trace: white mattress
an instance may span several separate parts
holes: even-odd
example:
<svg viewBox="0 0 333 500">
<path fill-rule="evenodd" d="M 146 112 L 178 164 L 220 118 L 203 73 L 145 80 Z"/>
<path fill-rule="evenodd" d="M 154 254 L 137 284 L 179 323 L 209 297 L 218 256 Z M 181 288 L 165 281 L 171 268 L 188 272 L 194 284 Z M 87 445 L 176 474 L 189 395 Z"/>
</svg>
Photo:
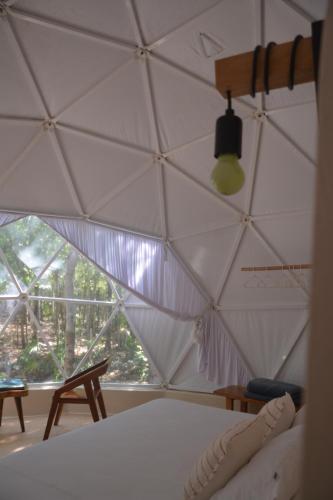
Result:
<svg viewBox="0 0 333 500">
<path fill-rule="evenodd" d="M 129 500 L 182 500 L 184 483 L 193 465 L 203 449 L 223 430 L 234 423 L 246 418 L 254 418 L 250 415 L 168 399 L 159 399 L 111 417 L 100 422 L 49 440 L 21 452 L 10 455 L 0 460 L 0 500 L 67 500 L 71 499 L 90 500 L 118 499 Z"/>
</svg>

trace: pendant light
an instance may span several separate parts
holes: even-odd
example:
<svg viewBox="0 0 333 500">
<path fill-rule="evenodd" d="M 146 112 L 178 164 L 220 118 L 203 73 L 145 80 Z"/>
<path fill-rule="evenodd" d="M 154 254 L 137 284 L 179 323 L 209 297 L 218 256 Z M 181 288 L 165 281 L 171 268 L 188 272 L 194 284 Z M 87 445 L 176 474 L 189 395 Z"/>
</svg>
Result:
<svg viewBox="0 0 333 500">
<path fill-rule="evenodd" d="M 217 191 L 224 195 L 232 195 L 238 192 L 244 184 L 245 178 L 244 172 L 238 160 L 241 156 L 242 136 L 242 120 L 234 114 L 234 111 L 231 106 L 231 94 L 228 90 L 228 107 L 224 116 L 219 117 L 216 123 L 215 144 L 215 156 L 218 160 L 211 174 L 211 179 L 214 186 Z"/>
</svg>

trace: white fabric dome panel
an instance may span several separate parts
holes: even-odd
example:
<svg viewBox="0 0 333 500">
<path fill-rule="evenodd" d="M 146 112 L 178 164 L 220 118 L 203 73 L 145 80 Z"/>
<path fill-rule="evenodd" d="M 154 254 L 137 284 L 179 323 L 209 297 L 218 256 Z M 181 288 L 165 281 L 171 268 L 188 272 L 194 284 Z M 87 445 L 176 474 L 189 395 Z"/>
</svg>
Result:
<svg viewBox="0 0 333 500">
<path fill-rule="evenodd" d="M 200 281 L 204 283 L 210 295 L 215 298 L 218 293 L 221 277 L 225 271 L 231 256 L 235 240 L 239 230 L 238 224 L 220 230 L 206 231 L 204 233 L 175 240 L 173 244 L 177 251 L 181 255 L 185 262 L 188 262 L 199 277 Z"/>
<path fill-rule="evenodd" d="M 130 306 L 126 301 L 126 313 L 136 330 L 138 331 L 143 344 L 147 349 L 156 366 L 163 377 L 163 382 L 169 382 L 169 377 L 177 363 L 182 353 L 191 340 L 191 334 L 192 326 L 191 322 L 186 322 L 176 321 L 166 315 L 155 309 L 144 307 L 136 307 Z"/>
<path fill-rule="evenodd" d="M 202 78 L 214 84 L 215 80 L 215 74 L 213 61 L 218 57 L 228 57 L 234 53 L 245 52 L 254 44 L 253 30 L 251 21 L 256 16 L 251 2 L 236 2 L 232 0 L 224 0 L 213 9 L 209 9 L 170 37 L 167 43 L 157 45 L 156 50 L 157 55 L 173 62 L 195 74 L 200 74 Z M 242 24 L 242 30 L 238 29 Z"/>
<path fill-rule="evenodd" d="M 130 56 L 127 52 L 117 48 L 110 47 L 102 43 L 83 38 L 78 35 L 16 19 L 14 25 L 25 50 L 29 55 L 29 61 L 35 73 L 52 116 L 55 116 L 74 99 L 127 60 Z M 75 61 L 75 71 L 73 71 L 73 61 Z"/>
<path fill-rule="evenodd" d="M 182 171 L 200 182 L 210 190 L 212 189 L 211 174 L 213 168 L 216 160 L 213 156 L 215 136 L 215 132 L 212 132 L 209 136 L 185 146 L 177 149 L 168 156 L 172 162 L 181 166 Z M 257 123 L 252 117 L 243 118 L 242 157 L 240 161 L 245 174 L 246 179 L 248 179 L 252 160 L 254 153 L 254 142 Z M 226 197 L 221 195 L 221 202 L 230 204 L 241 212 L 245 210 L 246 189 L 243 189 L 236 194 Z M 235 110 L 237 114 L 244 114 L 244 109 L 237 110 L 237 103 L 235 103 Z"/>
<path fill-rule="evenodd" d="M 21 152 L 23 152 L 25 148 L 27 148 L 40 129 L 40 125 L 38 122 L 34 123 L 28 123 L 17 121 L 0 121 L 0 148 L 1 152 L 0 173 L 0 178 L 6 173 L 16 160 Z"/>
<path fill-rule="evenodd" d="M 307 316 L 307 312 L 303 310 L 271 310 L 223 311 L 223 317 L 234 337 L 244 355 L 247 359 L 254 372 L 255 376 L 260 377 L 274 378 L 283 362 L 287 357 L 293 345 L 303 326 Z M 296 358 L 295 363 L 304 363 L 304 360 L 297 360 Z"/>
<path fill-rule="evenodd" d="M 154 86 L 154 90 L 160 134 L 162 142 L 163 153 L 169 151 L 168 150 L 212 132 L 215 121 L 221 113 L 224 106 L 224 101 L 222 97 L 214 87 L 207 89 L 206 85 L 193 79 L 189 76 L 181 73 L 176 69 L 165 64 L 154 58 L 151 67 L 152 81 Z"/>
<path fill-rule="evenodd" d="M 15 38 L 8 25 L 5 19 L 0 16 L 0 47 L 1 45 L 0 58 L 1 75 L 0 84 L 0 93 L 1 97 L 0 104 L 0 113 L 6 115 L 11 115 L 25 117 L 37 116 L 44 111 L 41 108 L 34 88 L 29 87 L 26 80 L 24 72 L 22 69 L 22 56 L 17 57 L 17 44 Z"/>
<path fill-rule="evenodd" d="M 95 3 L 90 0 L 58 0 L 55 2 L 48 2 L 44 0 L 17 0 L 14 5 L 28 12 L 40 14 L 49 18 L 66 23 L 69 27 L 74 26 L 84 28 L 92 32 L 108 35 L 112 35 L 128 41 L 134 43 L 135 39 L 126 4 L 123 0 L 98 0 L 98 10 Z"/>
<path fill-rule="evenodd" d="M 150 169 L 139 178 L 133 182 L 124 190 L 116 194 L 112 200 L 94 214 L 94 218 L 103 222 L 110 222 L 114 225 L 121 226 L 135 230 L 139 230 L 148 234 L 161 234 L 161 226 L 160 209 L 157 188 L 158 183 L 156 169 L 154 165 Z"/>
<path fill-rule="evenodd" d="M 88 130 L 153 151 L 153 141 L 151 134 L 149 117 L 147 112 L 146 95 L 141 65 L 142 61 L 133 59 L 129 64 L 123 65 L 121 69 L 115 73 L 111 79 L 103 82 L 88 95 L 70 108 L 61 116 L 61 121 Z"/>
<path fill-rule="evenodd" d="M 262 214 L 285 212 L 311 208 L 311 202 L 314 198 L 315 169 L 310 165 L 304 159 L 286 139 L 275 129 L 269 123 L 265 123 L 262 134 L 262 144 L 259 153 L 257 174 L 254 192 L 254 197 L 252 213 L 255 215 Z"/>
<path fill-rule="evenodd" d="M 60 129 L 59 136 L 61 141 L 66 151 L 67 159 L 81 200 L 86 213 L 90 213 L 95 209 L 113 192 L 126 185 L 130 180 L 147 166 L 149 158 L 150 165 L 152 160 L 145 154 L 141 154 L 132 150 L 107 141 L 101 141 L 97 139 L 83 136 L 70 129 Z M 109 182 L 112 177 L 112 183 Z"/>
<path fill-rule="evenodd" d="M 142 26 L 144 42 L 150 44 L 157 39 L 163 38 L 169 33 L 201 14 L 205 10 L 218 4 L 218 0 L 207 0 L 203 2 L 200 0 L 168 0 L 168 2 L 157 2 L 154 0 L 142 0 L 136 3 L 141 27 Z"/>
<path fill-rule="evenodd" d="M 52 140 L 50 134 L 54 134 L 54 130 L 44 134 L 23 159 L 0 186 L 0 192 L 1 204 L 3 208 L 35 212 L 42 212 L 47 210 L 59 215 L 78 212 L 73 201 L 64 176 L 58 164 L 54 151 Z"/>
<path fill-rule="evenodd" d="M 280 304 L 298 304 L 304 302 L 304 294 L 301 289 L 285 287 L 281 288 L 277 288 L 273 286 L 265 286 L 263 282 L 264 276 L 259 273 L 249 273 L 240 271 L 242 267 L 265 266 L 273 266 L 282 264 L 279 260 L 262 242 L 251 229 L 247 229 L 240 246 L 239 250 L 223 292 L 220 303 L 223 307 L 236 306 L 240 309 L 245 306 L 264 304 L 278 307 Z M 289 272 L 287 276 L 289 281 Z"/>
</svg>

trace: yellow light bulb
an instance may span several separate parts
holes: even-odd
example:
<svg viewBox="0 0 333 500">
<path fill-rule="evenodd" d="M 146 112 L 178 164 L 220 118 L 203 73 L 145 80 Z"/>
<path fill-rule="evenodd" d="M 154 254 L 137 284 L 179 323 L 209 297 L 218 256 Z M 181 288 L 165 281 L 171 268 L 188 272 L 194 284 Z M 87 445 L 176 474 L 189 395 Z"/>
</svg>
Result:
<svg viewBox="0 0 333 500">
<path fill-rule="evenodd" d="M 239 163 L 238 158 L 236 154 L 224 154 L 219 156 L 218 160 L 212 172 L 211 177 L 212 182 L 216 190 L 222 194 L 227 195 L 232 195 L 236 193 L 241 189 L 244 184 L 245 179 L 245 175 L 241 166 Z"/>
</svg>

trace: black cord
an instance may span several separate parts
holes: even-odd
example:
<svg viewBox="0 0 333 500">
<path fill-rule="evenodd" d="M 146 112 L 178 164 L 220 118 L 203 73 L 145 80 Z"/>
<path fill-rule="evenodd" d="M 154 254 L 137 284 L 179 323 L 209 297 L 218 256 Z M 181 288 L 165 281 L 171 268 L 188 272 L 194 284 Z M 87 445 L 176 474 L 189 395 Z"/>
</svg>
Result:
<svg viewBox="0 0 333 500">
<path fill-rule="evenodd" d="M 257 68 L 257 63 L 259 54 L 261 47 L 261 45 L 257 45 L 254 50 L 253 54 L 252 71 L 251 91 L 251 96 L 254 98 L 256 94 L 256 88 Z"/>
<path fill-rule="evenodd" d="M 268 43 L 265 53 L 264 70 L 264 89 L 266 94 L 268 95 L 269 93 L 269 66 L 270 56 L 272 48 L 277 44 L 273 41 Z"/>
<path fill-rule="evenodd" d="M 293 90 L 294 85 L 295 73 L 296 52 L 300 42 L 303 38 L 303 36 L 301 35 L 297 35 L 294 40 L 293 43 L 291 51 L 290 61 L 289 68 L 289 73 L 288 86 L 289 90 Z"/>
<path fill-rule="evenodd" d="M 229 90 L 228 89 L 227 94 L 228 108 L 226 109 L 231 110 L 232 110 L 231 97 L 231 91 Z"/>
</svg>

